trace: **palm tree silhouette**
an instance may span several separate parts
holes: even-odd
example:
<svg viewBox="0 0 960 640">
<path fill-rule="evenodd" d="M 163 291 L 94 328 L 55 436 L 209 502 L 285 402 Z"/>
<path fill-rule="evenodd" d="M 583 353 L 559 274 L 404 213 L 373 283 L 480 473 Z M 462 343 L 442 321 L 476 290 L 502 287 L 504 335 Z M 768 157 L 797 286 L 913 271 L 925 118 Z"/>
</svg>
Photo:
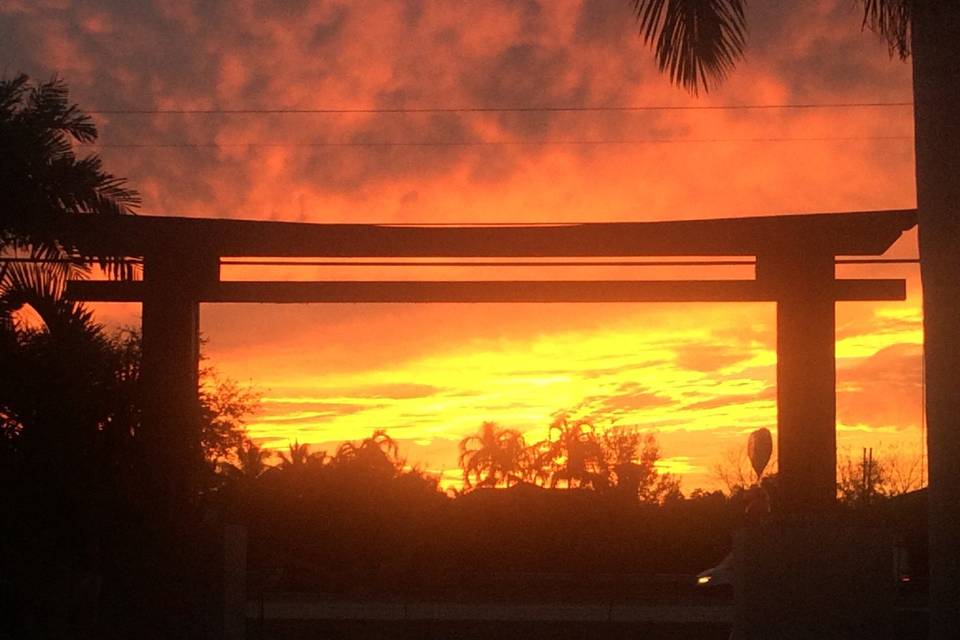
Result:
<svg viewBox="0 0 960 640">
<path fill-rule="evenodd" d="M 668 74 L 671 81 L 695 95 L 702 90 L 707 92 L 716 87 L 732 72 L 736 64 L 743 56 L 746 40 L 746 0 L 631 0 L 644 41 L 653 48 L 659 71 Z M 864 9 L 863 24 L 885 36 L 892 51 L 905 59 L 910 53 L 910 29 L 913 16 L 915 0 L 860 0 Z"/>
<path fill-rule="evenodd" d="M 0 157 L 0 253 L 17 256 L 23 253 L 32 258 L 59 261 L 45 264 L 46 269 L 62 278 L 87 270 L 74 240 L 63 233 L 63 221 L 69 217 L 87 215 L 112 216 L 131 214 L 141 201 L 137 192 L 127 187 L 125 180 L 104 171 L 100 157 L 94 153 L 78 159 L 73 150 L 72 142 L 89 143 L 97 140 L 97 130 L 92 120 L 69 103 L 67 87 L 58 79 L 33 85 L 24 73 L 0 82 L 0 143 L 4 147 Z M 100 255 L 98 260 L 112 275 L 130 277 L 134 271 L 132 265 Z M 4 270 L 0 275 L 0 289 L 7 287 L 11 270 Z"/>
<path fill-rule="evenodd" d="M 522 434 L 518 430 L 500 428 L 493 422 L 484 422 L 481 426 L 478 434 L 464 438 L 459 444 L 459 465 L 463 471 L 464 486 L 468 489 L 475 487 L 494 487 L 502 484 L 508 487 L 523 480 L 527 452 Z"/>
<path fill-rule="evenodd" d="M 931 638 L 949 638 L 960 625 L 960 549 L 956 544 L 960 531 L 960 440 L 957 434 L 957 418 L 960 414 L 960 394 L 956 393 L 954 375 L 960 368 L 960 250 L 960 217 L 955 210 L 960 199 L 960 181 L 955 178 L 960 159 L 960 8 L 955 0 L 863 0 L 863 25 L 886 37 L 891 52 L 912 59 L 917 201 L 924 332 L 925 399 L 929 466 L 929 492 L 931 609 L 930 628 Z M 689 91 L 708 90 L 726 76 L 743 53 L 745 42 L 745 0 L 631 0 L 645 41 L 653 47 L 659 68 Z"/>
<path fill-rule="evenodd" d="M 42 264 L 0 261 L 0 325 L 8 331 L 16 331 L 16 313 L 25 307 L 33 309 L 43 322 L 47 332 L 60 338 L 70 334 L 89 339 L 102 338 L 102 326 L 94 321 L 92 311 L 82 303 L 72 301 L 65 298 L 65 280 L 55 271 Z"/>
<path fill-rule="evenodd" d="M 364 470 L 372 475 L 379 475 L 392 476 L 403 467 L 404 462 L 398 459 L 399 451 L 396 441 L 388 435 L 384 429 L 378 429 L 369 437 L 364 439 L 358 444 L 348 441 L 341 444 L 338 448 L 332 462 L 337 466 Z"/>
<path fill-rule="evenodd" d="M 325 452 L 319 452 L 311 453 L 309 444 L 302 444 L 296 439 L 292 442 L 288 444 L 288 453 L 280 452 L 279 455 L 281 460 L 279 467 L 282 469 L 298 469 L 303 468 L 309 465 L 319 464 L 321 465 L 325 462 L 327 457 Z"/>
<path fill-rule="evenodd" d="M 541 480 L 548 482 L 550 488 L 555 488 L 560 482 L 564 482 L 568 488 L 579 487 L 591 487 L 595 489 L 606 489 L 609 485 L 609 471 L 602 446 L 597 436 L 595 428 L 590 422 L 583 420 L 571 422 L 566 415 L 561 414 L 552 423 L 548 432 L 548 438 L 535 446 L 537 452 L 534 465 Z"/>
<path fill-rule="evenodd" d="M 226 462 L 221 463 L 221 470 L 230 477 L 254 480 L 260 477 L 269 470 L 274 468 L 266 463 L 274 455 L 271 450 L 261 448 L 251 441 L 245 441 L 236 451 L 236 463 Z"/>
<path fill-rule="evenodd" d="M 0 292 L 0 384 L 0 436 L 16 433 L 18 446 L 45 454 L 52 464 L 55 459 L 72 460 L 90 453 L 98 431 L 106 435 L 116 426 L 107 418 L 116 407 L 115 397 L 123 383 L 115 374 L 113 367 L 116 359 L 101 326 L 93 321 L 91 311 L 82 304 L 64 299 L 62 280 L 39 265 L 14 263 L 6 271 L 6 285 Z M 30 329 L 17 323 L 15 313 L 26 306 L 34 309 L 44 323 L 43 330 Z"/>
</svg>

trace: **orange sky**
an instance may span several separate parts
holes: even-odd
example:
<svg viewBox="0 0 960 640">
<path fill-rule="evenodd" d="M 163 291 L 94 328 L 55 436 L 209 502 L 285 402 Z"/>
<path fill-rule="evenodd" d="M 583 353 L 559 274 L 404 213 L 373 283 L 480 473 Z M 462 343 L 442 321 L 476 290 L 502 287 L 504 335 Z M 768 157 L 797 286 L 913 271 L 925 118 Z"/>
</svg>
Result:
<svg viewBox="0 0 960 640">
<path fill-rule="evenodd" d="M 142 190 L 145 213 L 340 222 L 495 222 L 645 220 L 914 207 L 911 109 L 897 107 L 776 110 L 649 111 L 630 113 L 487 113 L 308 115 L 96 115 L 103 143 L 219 143 L 223 147 L 100 149 L 108 168 Z M 7 75 L 21 70 L 41 79 L 59 72 L 84 109 L 417 107 L 778 104 L 910 101 L 910 65 L 889 58 L 884 42 L 860 29 L 859 9 L 849 0 L 790 3 L 751 1 L 747 59 L 719 91 L 697 100 L 670 86 L 657 72 L 638 38 L 627 0 L 284 2 L 0 1 L 0 50 Z M 336 440 L 361 437 L 382 426 L 402 441 L 410 461 L 453 473 L 456 442 L 486 419 L 541 435 L 553 411 L 570 410 L 657 430 L 669 468 L 684 475 L 684 489 L 715 485 L 711 472 L 725 450 L 743 443 L 746 431 L 775 424 L 773 305 L 649 305 L 458 305 L 204 306 L 202 322 L 211 362 L 223 373 L 263 389 L 264 409 L 251 425 L 252 436 L 276 447 L 294 438 L 332 449 Z M 921 443 L 919 286 L 914 268 L 891 267 L 868 274 L 909 278 L 907 303 L 838 305 L 838 435 L 842 447 L 918 450 Z M 418 147 L 310 147 L 304 143 L 356 141 L 674 140 L 657 144 Z M 136 321 L 135 309 L 105 305 L 101 317 L 115 323 Z M 898 255 L 916 255 L 913 235 L 894 248 Z M 798 137 L 848 140 L 770 141 Z M 702 271 L 684 271 L 682 277 L 710 277 Z"/>
</svg>

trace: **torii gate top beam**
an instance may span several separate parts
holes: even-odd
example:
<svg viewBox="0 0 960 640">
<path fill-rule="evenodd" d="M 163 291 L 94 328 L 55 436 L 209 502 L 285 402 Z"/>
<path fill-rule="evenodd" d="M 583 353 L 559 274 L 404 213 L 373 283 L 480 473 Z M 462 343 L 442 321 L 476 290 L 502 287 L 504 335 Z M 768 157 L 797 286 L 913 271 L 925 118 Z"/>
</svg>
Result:
<svg viewBox="0 0 960 640">
<path fill-rule="evenodd" d="M 172 251 L 216 257 L 556 257 L 655 256 L 754 256 L 796 251 L 797 247 L 815 247 L 817 253 L 833 255 L 880 255 L 917 221 L 915 210 L 888 211 L 771 216 L 684 221 L 484 226 L 421 226 L 361 224 L 320 224 L 243 220 L 146 216 L 84 219 L 69 223 L 81 249 L 96 254 L 143 256 Z"/>
</svg>

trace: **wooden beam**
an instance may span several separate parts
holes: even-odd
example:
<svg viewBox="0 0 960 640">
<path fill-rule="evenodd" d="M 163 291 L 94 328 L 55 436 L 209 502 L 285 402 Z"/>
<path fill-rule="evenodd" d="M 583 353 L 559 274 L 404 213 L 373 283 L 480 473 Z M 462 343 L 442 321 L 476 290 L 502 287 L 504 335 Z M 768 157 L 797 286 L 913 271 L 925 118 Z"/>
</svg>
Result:
<svg viewBox="0 0 960 640">
<path fill-rule="evenodd" d="M 242 303 L 533 303 L 676 302 L 732 302 L 775 301 L 784 297 L 785 291 L 754 280 L 708 280 L 704 281 L 388 281 L 268 282 L 226 281 L 201 288 L 197 294 L 201 302 Z M 849 279 L 832 281 L 832 291 L 824 291 L 826 296 L 838 301 L 905 300 L 905 280 L 857 280 Z M 135 302 L 143 299 L 142 283 L 113 281 L 73 281 L 68 284 L 68 296 L 76 300 L 110 302 Z"/>
<path fill-rule="evenodd" d="M 63 235 L 74 240 L 83 251 L 94 254 L 137 256 L 188 246 L 195 252 L 217 256 L 254 257 L 526 257 L 641 256 L 750 256 L 791 246 L 800 238 L 833 255 L 880 255 L 906 230 L 916 225 L 916 211 L 909 210 L 769 216 L 676 221 L 492 226 L 449 226 L 353 224 L 315 224 L 229 219 L 187 218 L 151 216 L 117 217 L 75 216 L 63 222 Z"/>
</svg>

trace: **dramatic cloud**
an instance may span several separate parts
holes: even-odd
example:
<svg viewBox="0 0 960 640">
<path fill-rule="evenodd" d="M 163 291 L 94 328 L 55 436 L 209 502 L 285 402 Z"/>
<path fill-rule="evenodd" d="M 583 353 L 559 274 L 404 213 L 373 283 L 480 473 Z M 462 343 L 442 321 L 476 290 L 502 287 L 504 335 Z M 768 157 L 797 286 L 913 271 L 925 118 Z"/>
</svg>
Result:
<svg viewBox="0 0 960 640">
<path fill-rule="evenodd" d="M 875 427 L 919 428 L 921 419 L 922 383 L 921 368 L 922 348 L 915 344 L 896 344 L 884 348 L 869 357 L 860 360 L 841 369 L 838 376 L 838 420 L 845 425 L 868 425 Z"/>
</svg>

